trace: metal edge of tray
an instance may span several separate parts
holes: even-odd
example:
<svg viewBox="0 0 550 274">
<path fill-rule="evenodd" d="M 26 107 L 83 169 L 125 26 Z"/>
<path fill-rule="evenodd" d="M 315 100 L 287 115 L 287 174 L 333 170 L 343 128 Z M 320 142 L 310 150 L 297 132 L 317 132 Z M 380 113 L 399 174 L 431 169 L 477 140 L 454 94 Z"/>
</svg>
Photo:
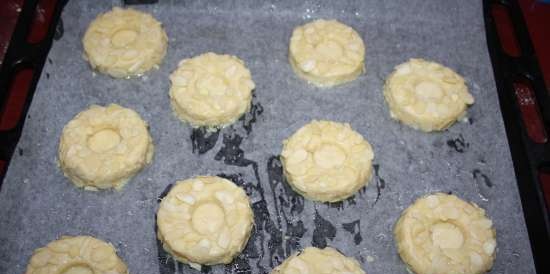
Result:
<svg viewBox="0 0 550 274">
<path fill-rule="evenodd" d="M 529 80 L 533 88 L 544 124 L 550 124 L 550 99 L 545 89 L 542 77 L 525 23 L 518 2 L 514 0 L 506 1 L 484 0 L 483 4 L 485 24 L 488 48 L 493 68 L 501 111 L 512 156 L 518 187 L 523 208 L 524 216 L 526 222 L 537 273 L 550 273 L 550 262 L 546 257 L 550 249 L 550 226 L 548 212 L 545 203 L 538 175 L 539 169 L 549 164 L 550 143 L 535 144 L 528 136 L 520 114 L 520 107 L 515 97 L 513 83 L 519 77 Z M 508 10 L 521 52 L 520 57 L 512 57 L 504 52 L 498 35 L 496 23 L 490 11 L 493 5 L 501 5 Z"/>
<path fill-rule="evenodd" d="M 28 36 L 31 32 L 32 26 L 39 0 L 25 0 L 20 12 L 3 62 L 0 68 L 0 115 L 3 114 L 10 96 L 16 96 L 13 94 L 9 94 L 11 86 L 14 82 L 18 72 L 24 69 L 28 69 L 32 70 L 32 75 L 30 81 L 26 86 L 27 90 L 12 90 L 19 96 L 26 93 L 19 118 L 13 127 L 5 130 L 0 130 L 0 160 L 4 165 L 3 169 L 0 167 L 0 189 L 1 189 L 4 176 L 22 132 L 24 123 L 39 80 L 56 32 L 56 28 L 60 20 L 63 8 L 69 0 L 57 0 L 53 3 L 51 18 L 45 34 L 42 40 L 36 43 L 32 43 L 28 41 Z"/>
</svg>

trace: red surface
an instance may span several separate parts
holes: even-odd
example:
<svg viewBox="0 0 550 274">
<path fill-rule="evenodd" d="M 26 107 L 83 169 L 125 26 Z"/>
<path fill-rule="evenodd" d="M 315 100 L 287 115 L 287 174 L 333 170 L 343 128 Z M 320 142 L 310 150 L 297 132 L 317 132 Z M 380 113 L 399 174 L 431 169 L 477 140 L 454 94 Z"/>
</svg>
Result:
<svg viewBox="0 0 550 274">
<path fill-rule="evenodd" d="M 31 81 L 34 73 L 33 69 L 29 68 L 25 68 L 16 72 L 12 82 L 8 91 L 8 99 L 3 107 L 0 118 L 0 130 L 8 130 L 13 129 L 21 118 L 22 110 L 28 94 Z"/>
<path fill-rule="evenodd" d="M 33 76 L 33 69 L 26 68 L 18 71 L 13 75 L 13 79 L 7 92 L 7 100 L 0 112 L 0 130 L 9 130 L 14 128 L 22 117 L 22 112 L 29 90 L 29 86 Z M 16 23 L 19 16 L 19 11 L 24 0 L 4 0 L 0 2 L 0 47 L 2 47 L 0 53 L 0 60 L 3 60 L 7 48 Z M 29 33 L 26 38 L 29 43 L 39 43 L 44 39 L 48 31 L 49 27 L 57 1 L 53 0 L 39 0 L 35 10 Z"/>
<path fill-rule="evenodd" d="M 20 11 L 24 0 L 0 0 L 0 66 L 2 63 L 11 38 Z"/>
<path fill-rule="evenodd" d="M 521 55 L 521 51 L 509 12 L 507 7 L 500 4 L 493 4 L 491 7 L 491 13 L 495 21 L 498 35 L 503 51 L 510 56 L 514 57 L 518 57 Z"/>
<path fill-rule="evenodd" d="M 42 41 L 45 37 L 47 33 L 53 14 L 57 1 L 53 0 L 40 0 L 37 5 L 31 26 L 31 29 L 27 37 L 27 41 L 31 43 L 37 43 Z"/>
<path fill-rule="evenodd" d="M 544 79 L 547 91 L 550 90 L 550 4 L 545 4 L 535 0 L 519 0 L 520 5 L 526 22 L 540 67 L 544 76 Z"/>
<path fill-rule="evenodd" d="M 528 135 L 531 140 L 536 143 L 547 143 L 547 135 L 542 119 L 536 99 L 531 85 L 527 79 L 518 79 L 513 84 L 517 102 L 520 108 L 522 118 Z"/>
</svg>

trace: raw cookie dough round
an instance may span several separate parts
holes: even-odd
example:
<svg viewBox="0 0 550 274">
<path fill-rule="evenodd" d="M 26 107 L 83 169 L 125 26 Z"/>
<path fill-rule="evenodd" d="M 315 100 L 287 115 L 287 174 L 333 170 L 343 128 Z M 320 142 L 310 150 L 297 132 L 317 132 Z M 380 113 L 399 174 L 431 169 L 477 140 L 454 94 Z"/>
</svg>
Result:
<svg viewBox="0 0 550 274">
<path fill-rule="evenodd" d="M 318 121 L 314 120 L 300 129 L 285 141 L 281 157 L 285 176 L 289 184 L 294 190 L 310 200 L 328 202 L 334 202 L 342 200 L 351 196 L 362 187 L 368 184 L 372 169 L 373 151 L 371 145 L 358 133 L 351 128 L 349 124 L 340 123 L 329 121 Z"/>
<path fill-rule="evenodd" d="M 495 258 L 496 236 L 495 230 L 492 226 L 492 221 L 487 218 L 484 211 L 475 204 L 464 201 L 455 196 L 441 193 L 436 193 L 419 199 L 403 212 L 394 229 L 395 238 L 399 254 L 404 262 L 417 274 L 446 273 L 481 274 L 491 269 Z"/>
<path fill-rule="evenodd" d="M 270 274 L 297 274 L 318 273 L 337 274 L 341 273 L 358 274 L 365 274 L 360 265 L 355 259 L 344 256 L 334 248 L 328 247 L 321 249 L 314 247 L 308 247 L 301 252 L 288 258 L 280 265 L 273 270 Z"/>
<path fill-rule="evenodd" d="M 322 87 L 330 87 L 354 80 L 364 71 L 364 65 L 365 47 L 361 38 L 357 32 L 350 27 L 335 20 L 326 20 L 320 19 L 295 28 L 290 39 L 289 54 L 289 61 L 294 71 L 297 75 L 313 84 Z"/>
<path fill-rule="evenodd" d="M 132 9 L 123 9 L 116 7 L 110 11 L 99 15 L 89 26 L 83 38 L 84 54 L 84 58 L 88 60 L 92 68 L 116 78 L 139 76 L 154 67 L 158 68 L 166 53 L 167 47 L 167 36 L 160 23 L 149 14 Z"/>
<path fill-rule="evenodd" d="M 407 125 L 427 132 L 444 130 L 466 114 L 467 107 L 474 103 L 474 97 L 470 94 L 463 78 L 451 69 L 437 63 L 419 59 L 411 59 L 407 62 L 396 66 L 393 72 L 386 81 L 384 89 L 384 95 L 390 110 L 391 117 Z"/>
<path fill-rule="evenodd" d="M 213 176 L 199 176 L 194 178 L 177 182 L 161 202 L 157 215 L 158 238 L 163 244 L 163 248 L 178 260 L 198 269 L 203 265 L 226 264 L 231 262 L 244 248 L 249 238 L 253 224 L 253 213 L 246 193 L 232 182 L 224 178 Z"/>
<path fill-rule="evenodd" d="M 59 150 L 59 164 L 65 175 L 77 186 L 89 190 L 114 188 L 119 190 L 137 173 L 146 165 L 151 162 L 154 150 L 152 139 L 148 131 L 148 126 L 135 111 L 115 104 L 111 104 L 106 107 L 94 105 L 76 115 L 64 128 L 60 139 Z"/>
<path fill-rule="evenodd" d="M 189 123 L 193 126 L 222 127 L 234 122 L 250 109 L 252 94 L 255 85 L 251 78 L 250 72 L 239 58 L 231 55 L 220 55 L 210 52 L 189 59 L 185 59 L 180 62 L 177 69 L 170 76 L 171 83 L 170 96 L 173 110 L 179 119 Z"/>
<path fill-rule="evenodd" d="M 33 254 L 27 267 L 26 274 L 122 274 L 128 274 L 127 266 L 117 255 L 115 250 L 112 245 L 101 240 L 88 236 L 62 236 L 59 240 L 53 241 L 43 247 L 36 249 Z"/>
</svg>

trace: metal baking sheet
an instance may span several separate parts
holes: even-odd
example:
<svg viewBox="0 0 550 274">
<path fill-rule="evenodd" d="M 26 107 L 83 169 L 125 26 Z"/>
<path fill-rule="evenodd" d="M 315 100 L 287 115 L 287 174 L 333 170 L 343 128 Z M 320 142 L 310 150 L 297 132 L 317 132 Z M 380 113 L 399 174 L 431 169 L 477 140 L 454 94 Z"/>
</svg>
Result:
<svg viewBox="0 0 550 274">
<path fill-rule="evenodd" d="M 227 176 L 245 188 L 253 203 L 256 225 L 245 251 L 230 265 L 204 268 L 206 273 L 267 273 L 287 256 L 307 246 L 332 246 L 357 259 L 368 273 L 408 273 L 396 251 L 392 235 L 392 228 L 401 211 L 420 196 L 436 191 L 451 192 L 486 209 L 497 229 L 498 247 L 493 273 L 535 273 L 532 257 L 486 46 L 480 1 L 397 0 L 393 1 L 272 1 L 162 1 L 157 5 L 135 7 L 151 13 L 162 22 L 170 38 L 167 56 L 160 68 L 139 79 L 119 80 L 93 73 L 82 57 L 81 38 L 88 24 L 97 14 L 108 10 L 120 1 L 70 1 L 63 12 L 64 34 L 52 47 L 34 98 L 17 151 L 10 165 L 0 196 L 0 273 L 23 273 L 33 250 L 63 235 L 87 234 L 112 242 L 133 274 L 198 273 L 184 265 L 176 264 L 158 247 L 155 232 L 155 217 L 159 197 L 176 180 L 204 174 Z M 149 122 L 156 149 L 153 163 L 139 174 L 121 191 L 88 192 L 77 189 L 63 176 L 56 164 L 58 140 L 63 126 L 76 114 L 91 104 L 107 104 L 113 102 L 135 109 Z M 315 203 L 301 198 L 289 189 L 282 178 L 279 155 L 282 141 L 311 119 L 327 119 L 349 123 L 369 140 L 375 151 L 375 175 L 369 185 L 352 198 L 337 204 Z M 179 122 L 171 112 L 168 99 L 169 73 L 176 68 L 178 61 L 208 51 L 238 55 L 248 65 L 256 85 L 253 109 L 243 119 L 217 133 L 207 134 Z M 457 124 L 445 132 L 426 134 L 401 125 L 390 119 L 382 94 L 384 80 L 394 66 L 413 57 L 422 57 L 445 64 L 464 76 L 477 101 L 469 111 L 469 122 Z M 366 44 L 366 73 L 351 83 L 331 89 L 318 89 L 297 78 L 287 62 L 287 45 L 293 27 L 317 18 L 335 18 L 351 26 L 360 33 Z"/>
</svg>

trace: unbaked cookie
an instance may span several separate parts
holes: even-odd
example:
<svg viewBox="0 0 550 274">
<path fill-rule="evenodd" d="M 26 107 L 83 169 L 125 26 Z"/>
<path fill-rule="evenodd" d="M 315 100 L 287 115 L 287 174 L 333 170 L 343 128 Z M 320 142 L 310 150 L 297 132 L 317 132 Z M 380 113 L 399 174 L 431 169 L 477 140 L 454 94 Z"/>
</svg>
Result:
<svg viewBox="0 0 550 274">
<path fill-rule="evenodd" d="M 280 265 L 273 270 L 270 274 L 308 274 L 321 273 L 334 274 L 338 273 L 355 274 L 365 274 L 360 265 L 355 259 L 344 256 L 334 248 L 328 247 L 321 249 L 314 247 L 308 247 L 301 252 L 288 258 Z"/>
<path fill-rule="evenodd" d="M 64 128 L 60 140 L 58 157 L 60 166 L 65 175 L 77 186 L 89 190 L 114 188 L 118 190 L 146 165 L 150 163 L 153 155 L 154 147 L 147 125 L 135 111 L 116 104 L 112 104 L 106 107 L 94 105 L 75 116 Z"/>
<path fill-rule="evenodd" d="M 213 53 L 206 53 L 190 59 L 185 59 L 180 62 L 177 69 L 170 76 L 171 83 L 170 96 L 173 109 L 178 118 L 189 123 L 193 126 L 220 127 L 233 123 L 250 109 L 252 94 L 255 85 L 251 78 L 250 72 L 245 66 L 243 61 L 236 57 L 229 55 L 220 55 Z"/>
<path fill-rule="evenodd" d="M 436 193 L 419 199 L 403 212 L 394 229 L 395 238 L 399 253 L 404 262 L 417 274 L 448 273 L 479 274 L 484 273 L 491 269 L 495 257 L 496 233 L 491 220 L 486 217 L 484 211 L 475 204 L 464 201 L 455 196 L 441 193 Z"/>
<path fill-rule="evenodd" d="M 335 20 L 327 20 L 319 19 L 294 29 L 290 40 L 289 53 L 289 61 L 296 74 L 302 78 L 320 87 L 329 87 L 351 81 L 357 78 L 360 74 L 364 72 L 364 65 L 365 47 L 361 38 L 357 32 L 350 27 Z"/>
<path fill-rule="evenodd" d="M 463 78 L 451 69 L 436 63 L 420 59 L 412 59 L 407 62 L 397 66 L 385 82 L 384 95 L 390 110 L 391 117 L 402 122 L 407 125 L 427 132 L 444 130 L 450 126 L 458 119 L 464 117 L 468 106 L 474 103 L 474 98 L 470 94 Z"/>
<path fill-rule="evenodd" d="M 57 240 L 51 242 L 44 247 L 39 248 L 35 250 L 27 267 L 26 274 L 128 274 L 127 266 L 117 255 L 115 250 L 112 245 L 101 240 L 88 236 L 64 236 Z"/>
<path fill-rule="evenodd" d="M 226 264 L 231 262 L 244 248 L 249 238 L 253 224 L 253 213 L 246 193 L 239 187 L 229 180 L 214 176 L 199 176 L 194 178 L 177 182 L 162 200 L 157 215 L 158 238 L 163 244 L 163 248 L 178 260 L 198 269 L 203 265 Z"/>
<path fill-rule="evenodd" d="M 166 53 L 167 47 L 167 36 L 160 23 L 149 14 L 132 9 L 123 9 L 116 7 L 110 11 L 99 15 L 89 26 L 83 38 L 84 54 L 84 58 L 88 60 L 92 68 L 116 78 L 139 76 L 154 67 L 158 68 Z"/>
<path fill-rule="evenodd" d="M 351 128 L 349 124 L 340 123 L 329 121 L 313 121 L 300 129 L 285 141 L 281 157 L 285 176 L 289 184 L 294 190 L 310 200 L 328 202 L 334 202 L 342 200 L 352 195 L 362 187 L 368 184 L 372 170 L 373 151 L 371 145 L 358 133 Z"/>
</svg>

